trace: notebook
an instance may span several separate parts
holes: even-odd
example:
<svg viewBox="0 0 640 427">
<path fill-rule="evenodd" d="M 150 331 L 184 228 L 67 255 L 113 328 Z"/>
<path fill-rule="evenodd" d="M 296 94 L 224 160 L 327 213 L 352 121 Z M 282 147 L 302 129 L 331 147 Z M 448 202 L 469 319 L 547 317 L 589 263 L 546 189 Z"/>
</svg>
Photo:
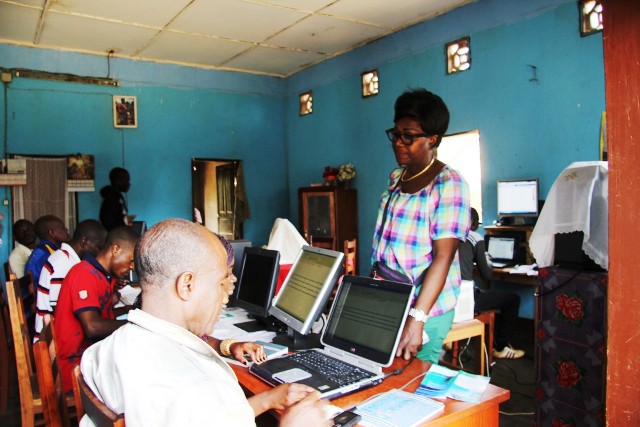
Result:
<svg viewBox="0 0 640 427">
<path fill-rule="evenodd" d="M 406 320 L 414 290 L 412 285 L 389 281 L 356 276 L 344 276 L 337 292 L 321 338 L 324 349 L 314 349 L 293 354 L 259 364 L 253 364 L 248 371 L 273 386 L 288 382 L 297 382 L 311 386 L 319 390 L 323 398 L 331 399 L 357 391 L 380 383 L 384 378 L 382 367 L 389 366 L 393 361 L 402 329 Z M 322 366 L 312 367 L 298 359 L 309 357 Z M 338 366 L 333 368 L 326 360 L 317 361 L 316 359 L 326 357 L 332 362 L 337 362 Z"/>
<path fill-rule="evenodd" d="M 491 258 L 491 263 L 494 268 L 501 268 L 517 264 L 517 246 L 518 242 L 516 237 L 508 236 L 487 236 L 487 251 Z"/>
</svg>

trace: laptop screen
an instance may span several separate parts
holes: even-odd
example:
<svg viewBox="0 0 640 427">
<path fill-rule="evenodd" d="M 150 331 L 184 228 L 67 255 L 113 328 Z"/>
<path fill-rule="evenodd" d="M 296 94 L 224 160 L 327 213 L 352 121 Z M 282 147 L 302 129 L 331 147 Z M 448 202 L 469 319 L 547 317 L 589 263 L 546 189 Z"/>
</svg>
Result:
<svg viewBox="0 0 640 427">
<path fill-rule="evenodd" d="M 494 261 L 505 262 L 515 262 L 516 257 L 517 239 L 514 237 L 492 236 L 488 236 L 488 240 L 487 251 Z"/>
<path fill-rule="evenodd" d="M 383 366 L 388 366 L 393 360 L 402 328 L 408 312 L 413 292 L 413 286 L 400 283 L 355 276 L 344 276 L 332 307 L 322 339 L 323 344 L 367 359 Z"/>
</svg>

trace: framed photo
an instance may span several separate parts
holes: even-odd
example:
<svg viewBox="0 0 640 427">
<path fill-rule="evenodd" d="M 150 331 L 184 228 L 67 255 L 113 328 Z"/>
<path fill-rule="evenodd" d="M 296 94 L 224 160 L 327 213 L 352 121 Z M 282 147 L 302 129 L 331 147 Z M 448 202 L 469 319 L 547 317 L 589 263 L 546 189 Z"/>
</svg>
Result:
<svg viewBox="0 0 640 427">
<path fill-rule="evenodd" d="M 137 128 L 137 101 L 135 96 L 117 95 L 113 95 L 113 122 L 115 128 Z"/>
</svg>

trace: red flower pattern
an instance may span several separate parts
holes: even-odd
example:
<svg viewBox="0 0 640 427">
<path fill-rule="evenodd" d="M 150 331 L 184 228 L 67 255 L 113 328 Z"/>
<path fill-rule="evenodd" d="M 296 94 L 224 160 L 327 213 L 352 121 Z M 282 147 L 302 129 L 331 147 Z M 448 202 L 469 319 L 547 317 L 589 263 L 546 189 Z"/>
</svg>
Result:
<svg viewBox="0 0 640 427">
<path fill-rule="evenodd" d="M 560 294 L 556 299 L 556 308 L 561 312 L 564 317 L 570 321 L 574 322 L 581 321 L 584 316 L 583 303 L 580 298 L 568 296 L 567 294 Z"/>
<path fill-rule="evenodd" d="M 577 366 L 574 362 L 568 361 L 559 361 L 556 367 L 557 376 L 556 378 L 560 386 L 564 388 L 571 388 L 575 386 L 583 378 Z"/>
</svg>

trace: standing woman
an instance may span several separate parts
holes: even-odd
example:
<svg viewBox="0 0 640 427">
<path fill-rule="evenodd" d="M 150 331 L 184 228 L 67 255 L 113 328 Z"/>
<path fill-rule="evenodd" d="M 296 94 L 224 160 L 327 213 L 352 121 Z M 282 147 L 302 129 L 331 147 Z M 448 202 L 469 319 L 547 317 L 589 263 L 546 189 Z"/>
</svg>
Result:
<svg viewBox="0 0 640 427">
<path fill-rule="evenodd" d="M 408 276 L 416 287 L 416 298 L 400 339 L 397 355 L 408 359 L 413 356 L 432 363 L 438 363 L 443 341 L 451 327 L 460 286 L 460 270 L 457 251 L 460 241 L 465 241 L 470 225 L 470 200 L 468 184 L 458 172 L 436 159 L 436 151 L 449 124 L 449 111 L 439 96 L 421 88 L 405 92 L 395 101 L 394 127 L 386 131 L 399 166 L 391 172 L 388 188 L 381 197 L 373 243 L 372 263 L 379 262 Z"/>
</svg>

